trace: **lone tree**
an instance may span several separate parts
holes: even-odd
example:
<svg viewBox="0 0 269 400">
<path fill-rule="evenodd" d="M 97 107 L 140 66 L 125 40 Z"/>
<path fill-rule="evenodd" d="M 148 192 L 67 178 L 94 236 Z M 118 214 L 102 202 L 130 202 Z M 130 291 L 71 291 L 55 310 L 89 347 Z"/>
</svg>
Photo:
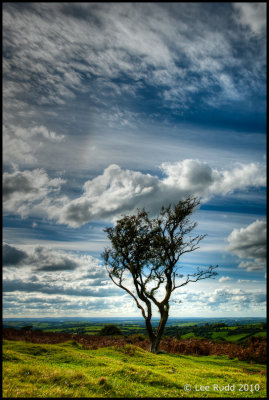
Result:
<svg viewBox="0 0 269 400">
<path fill-rule="evenodd" d="M 191 223 L 189 217 L 201 202 L 196 198 L 189 197 L 174 206 L 162 207 L 159 216 L 151 219 L 145 210 L 138 210 L 137 215 L 125 216 L 118 220 L 114 227 L 105 228 L 105 231 L 112 244 L 112 248 L 106 248 L 102 256 L 110 278 L 117 286 L 123 289 L 134 299 L 144 318 L 150 341 L 150 351 L 156 354 L 168 318 L 170 297 L 175 290 L 192 282 L 213 277 L 218 274 L 215 270 L 216 266 L 211 266 L 204 270 L 197 269 L 195 273 L 186 275 L 178 274 L 179 264 L 179 258 L 185 253 L 191 252 L 199 248 L 198 244 L 206 235 L 187 236 L 196 227 L 197 223 Z M 158 328 L 154 331 L 151 322 L 153 304 L 159 309 L 160 317 Z M 130 289 L 130 284 L 126 283 L 127 277 L 131 278 L 134 287 Z"/>
</svg>

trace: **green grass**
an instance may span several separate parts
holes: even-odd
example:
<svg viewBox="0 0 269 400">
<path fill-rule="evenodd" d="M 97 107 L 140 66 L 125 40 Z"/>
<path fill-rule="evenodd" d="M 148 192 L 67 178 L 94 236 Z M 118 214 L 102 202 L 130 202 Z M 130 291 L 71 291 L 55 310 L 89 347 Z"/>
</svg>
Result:
<svg viewBox="0 0 269 400">
<path fill-rule="evenodd" d="M 110 347 L 93 350 L 85 350 L 75 342 L 68 342 L 56 345 L 37 344 L 15 341 L 3 341 L 3 397 L 121 397 L 125 398 L 134 397 L 266 397 L 266 385 L 264 373 L 265 366 L 261 364 L 250 364 L 236 360 L 231 360 L 223 356 L 183 356 L 167 354 L 155 355 L 129 344 L 119 349 Z M 213 391 L 213 384 L 224 386 L 235 384 L 235 391 Z M 247 385 L 254 390 L 255 385 L 259 385 L 260 391 L 239 391 L 240 384 Z M 184 384 L 189 384 L 193 389 L 189 392 L 184 390 Z M 202 386 L 209 386 L 209 390 L 201 392 L 197 390 Z"/>
<path fill-rule="evenodd" d="M 267 336 L 267 332 L 260 332 L 256 333 L 252 336 L 257 337 L 262 337 L 266 338 Z"/>
<path fill-rule="evenodd" d="M 185 334 L 180 337 L 183 339 L 188 339 L 196 337 L 194 333 L 192 332 Z"/>
<path fill-rule="evenodd" d="M 213 332 L 211 336 L 212 340 L 224 339 L 225 341 L 230 342 L 239 342 L 250 336 L 249 333 L 244 333 L 229 335 L 229 332 L 221 331 L 219 332 Z"/>
<path fill-rule="evenodd" d="M 96 326 L 84 327 L 85 330 L 100 330 L 105 326 L 103 325 L 98 325 L 100 326 L 94 325 Z"/>
<path fill-rule="evenodd" d="M 254 333 L 246 329 L 246 331 L 238 333 L 236 332 L 238 328 L 236 325 L 231 327 L 221 327 L 219 331 L 211 331 L 207 332 L 208 337 L 201 332 L 199 337 L 196 332 L 190 332 L 182 335 L 181 338 L 184 339 L 188 339 L 193 338 L 200 339 L 204 337 L 209 338 L 214 341 L 224 341 L 228 342 L 237 343 L 235 342 L 241 343 L 247 340 L 250 336 L 267 338 L 267 332 L 263 331 Z M 245 328 L 246 328 L 259 327 L 260 324 L 254 324 L 250 325 L 246 325 Z"/>
<path fill-rule="evenodd" d="M 236 326 L 227 326 L 229 327 L 225 326 L 227 327 L 220 327 L 221 330 L 235 330 L 239 328 Z"/>
<path fill-rule="evenodd" d="M 211 337 L 214 340 L 221 338 L 222 339 L 226 339 L 227 341 L 227 337 L 228 333 L 227 331 L 220 331 L 218 332 L 212 332 Z"/>
<path fill-rule="evenodd" d="M 235 342 L 240 341 L 244 339 L 249 337 L 250 335 L 247 333 L 239 333 L 241 334 L 236 334 L 227 336 L 225 339 L 230 342 Z"/>
</svg>

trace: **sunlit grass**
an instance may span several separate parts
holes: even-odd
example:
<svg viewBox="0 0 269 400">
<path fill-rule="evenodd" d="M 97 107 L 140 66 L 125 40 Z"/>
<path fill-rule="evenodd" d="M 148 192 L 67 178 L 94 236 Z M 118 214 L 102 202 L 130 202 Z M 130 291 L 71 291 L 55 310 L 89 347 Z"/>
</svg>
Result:
<svg viewBox="0 0 269 400">
<path fill-rule="evenodd" d="M 3 397 L 137 397 L 266 397 L 265 366 L 261 364 L 251 364 L 221 356 L 203 356 L 199 357 L 164 354 L 155 355 L 135 346 L 129 345 L 116 349 L 112 347 L 100 348 L 93 350 L 85 350 L 75 342 L 69 342 L 55 345 L 30 343 L 15 341 L 3 341 Z M 213 391 L 213 384 L 223 385 L 236 384 L 236 389 L 232 393 L 228 391 Z M 250 390 L 252 385 L 260 385 L 260 391 L 239 391 L 239 384 L 247 384 Z M 197 390 L 202 386 L 209 386 L 210 390 L 201 392 Z M 189 393 L 183 389 L 185 384 L 191 385 L 192 389 Z"/>
<path fill-rule="evenodd" d="M 225 338 L 227 341 L 227 337 L 228 333 L 227 331 L 220 331 L 218 332 L 214 332 L 211 334 L 211 338 L 214 340 L 220 338 Z"/>
<path fill-rule="evenodd" d="M 238 334 L 227 336 L 225 339 L 228 341 L 233 342 L 237 342 L 245 338 L 249 337 L 249 334 L 245 333 L 240 333 L 242 334 Z"/>
</svg>

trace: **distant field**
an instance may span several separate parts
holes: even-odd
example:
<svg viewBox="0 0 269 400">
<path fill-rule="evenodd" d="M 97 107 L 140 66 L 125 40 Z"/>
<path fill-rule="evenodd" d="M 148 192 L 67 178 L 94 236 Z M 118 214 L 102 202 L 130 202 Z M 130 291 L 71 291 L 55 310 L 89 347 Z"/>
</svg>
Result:
<svg viewBox="0 0 269 400">
<path fill-rule="evenodd" d="M 266 338 L 267 336 L 267 332 L 259 332 L 253 335 L 255 337 L 261 337 Z"/>
<path fill-rule="evenodd" d="M 71 341 L 60 344 L 36 344 L 19 341 L 9 341 L 3 340 L 3 397 L 27 398 L 32 397 L 100 397 L 104 398 L 119 397 L 125 398 L 136 397 L 214 397 L 253 398 L 266 397 L 266 388 L 265 365 L 257 363 L 250 364 L 236 359 L 232 360 L 225 356 L 191 356 L 167 354 L 156 355 L 132 345 L 125 345 L 120 348 L 107 347 L 94 350 L 84 350 L 80 344 Z M 208 390 L 201 389 L 208 385 Z"/>
<path fill-rule="evenodd" d="M 220 341 L 236 343 L 241 343 L 247 340 L 250 336 L 259 337 L 266 337 L 266 323 L 261 318 L 261 322 L 253 323 L 256 319 L 252 319 L 240 320 L 240 325 L 236 320 L 228 319 L 227 324 L 220 319 L 212 319 L 211 323 L 205 322 L 210 320 L 206 319 L 182 321 L 175 319 L 170 319 L 165 328 L 164 336 L 177 337 L 184 339 L 192 338 L 209 339 L 216 341 Z M 93 335 L 99 334 L 101 330 L 107 323 L 106 319 L 100 319 L 97 321 L 74 321 L 70 320 L 66 321 L 34 321 L 29 320 L 26 322 L 22 321 L 4 321 L 4 327 L 12 327 L 19 329 L 26 325 L 32 325 L 32 330 L 39 329 L 45 332 L 67 333 L 71 333 Z M 143 320 L 139 320 L 119 319 L 116 324 L 120 329 L 123 336 L 130 336 L 136 334 L 141 334 L 148 335 Z M 157 326 L 158 320 L 153 320 L 153 327 Z"/>
<path fill-rule="evenodd" d="M 194 336 L 196 335 L 192 332 L 189 332 L 191 333 L 188 333 L 184 335 L 182 335 L 183 340 L 184 339 L 188 339 L 196 337 Z"/>
<path fill-rule="evenodd" d="M 240 334 L 227 336 L 226 339 L 228 341 L 232 342 L 236 342 L 241 341 L 241 340 L 249 337 L 249 334 L 243 333 Z"/>
</svg>

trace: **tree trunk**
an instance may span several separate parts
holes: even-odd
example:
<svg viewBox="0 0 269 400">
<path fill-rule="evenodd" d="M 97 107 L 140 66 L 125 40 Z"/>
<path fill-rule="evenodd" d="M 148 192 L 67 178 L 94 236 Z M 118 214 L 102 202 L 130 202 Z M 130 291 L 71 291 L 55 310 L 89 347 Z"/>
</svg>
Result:
<svg viewBox="0 0 269 400">
<path fill-rule="evenodd" d="M 161 311 L 162 313 L 159 325 L 155 336 L 150 338 L 150 352 L 157 354 L 158 352 L 159 345 L 164 331 L 165 325 L 167 321 L 168 317 L 168 309 L 164 310 L 164 307 Z"/>
<path fill-rule="evenodd" d="M 160 342 L 161 338 L 162 337 L 155 337 L 152 341 L 151 339 L 150 348 L 150 352 L 151 352 L 155 354 L 159 353 L 158 352 Z"/>
</svg>

